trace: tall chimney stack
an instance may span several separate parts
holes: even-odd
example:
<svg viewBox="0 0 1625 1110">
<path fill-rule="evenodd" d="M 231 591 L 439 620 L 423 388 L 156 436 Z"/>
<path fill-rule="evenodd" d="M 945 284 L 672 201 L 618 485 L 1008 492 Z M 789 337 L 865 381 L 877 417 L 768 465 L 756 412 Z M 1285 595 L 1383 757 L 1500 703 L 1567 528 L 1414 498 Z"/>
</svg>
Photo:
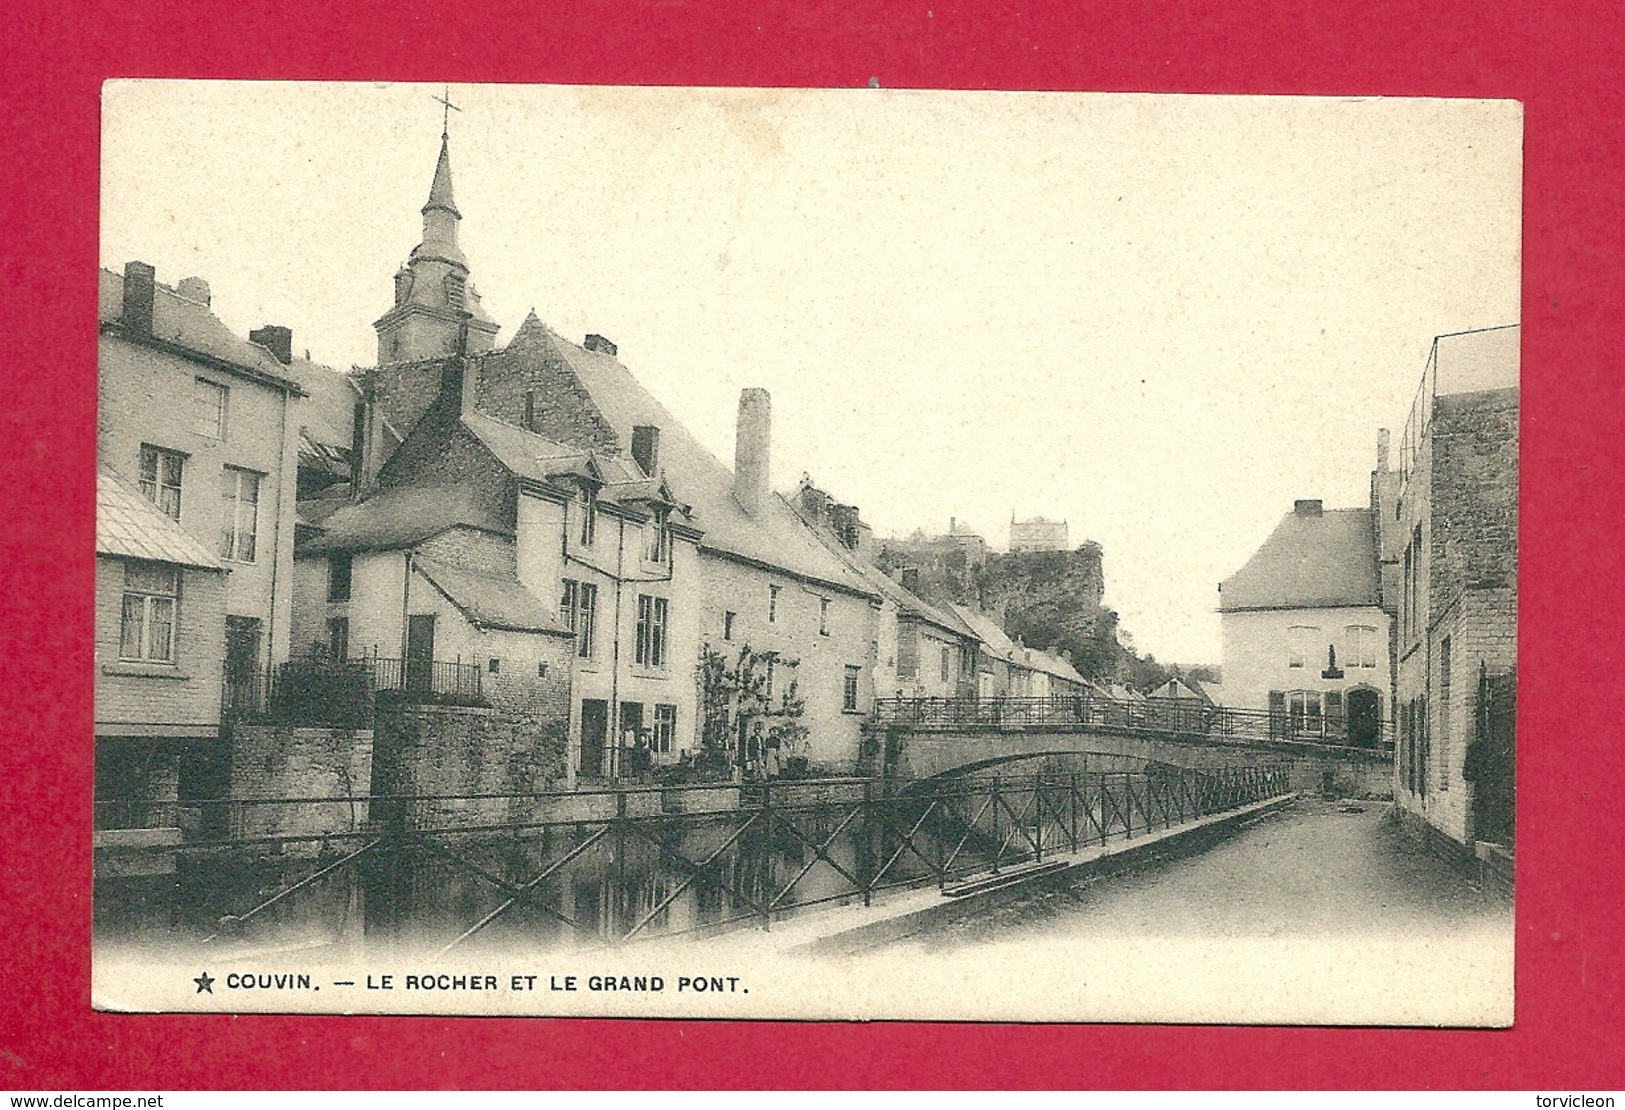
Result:
<svg viewBox="0 0 1625 1110">
<path fill-rule="evenodd" d="M 734 495 L 748 513 L 757 515 L 763 512 L 770 496 L 770 464 L 771 408 L 770 395 L 766 389 L 754 387 L 742 390 L 738 408 L 736 438 Z"/>
<path fill-rule="evenodd" d="M 266 325 L 250 331 L 249 336 L 250 341 L 267 348 L 280 363 L 287 365 L 292 361 L 292 333 L 290 327 L 275 325 Z"/>
<path fill-rule="evenodd" d="M 151 336 L 153 330 L 155 291 L 155 268 L 147 263 L 132 260 L 125 265 L 122 289 L 121 320 L 125 327 L 138 334 Z"/>
<path fill-rule="evenodd" d="M 1383 428 L 1378 431 L 1378 454 L 1377 471 L 1386 473 L 1390 467 L 1390 457 L 1391 437 L 1389 429 Z"/>
</svg>

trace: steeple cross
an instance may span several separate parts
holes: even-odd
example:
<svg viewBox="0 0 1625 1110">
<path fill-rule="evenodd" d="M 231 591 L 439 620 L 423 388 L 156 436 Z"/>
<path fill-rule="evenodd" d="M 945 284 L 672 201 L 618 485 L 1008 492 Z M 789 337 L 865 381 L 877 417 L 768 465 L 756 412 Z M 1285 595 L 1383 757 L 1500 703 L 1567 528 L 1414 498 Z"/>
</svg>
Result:
<svg viewBox="0 0 1625 1110">
<path fill-rule="evenodd" d="M 449 85 L 446 85 L 442 97 L 431 97 L 437 102 L 443 104 L 443 138 L 447 138 L 449 129 L 449 112 L 453 110 L 462 111 L 460 107 L 451 102 L 449 98 Z"/>
</svg>

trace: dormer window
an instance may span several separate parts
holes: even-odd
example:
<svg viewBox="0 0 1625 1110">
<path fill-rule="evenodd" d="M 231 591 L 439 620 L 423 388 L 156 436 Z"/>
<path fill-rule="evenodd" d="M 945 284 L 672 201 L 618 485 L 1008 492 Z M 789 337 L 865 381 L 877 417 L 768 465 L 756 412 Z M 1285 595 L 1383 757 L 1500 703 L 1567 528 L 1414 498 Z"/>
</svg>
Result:
<svg viewBox="0 0 1625 1110">
<path fill-rule="evenodd" d="M 655 564 L 663 564 L 667 561 L 669 549 L 667 515 L 666 511 L 658 510 L 644 527 L 645 535 L 645 561 Z"/>
<path fill-rule="evenodd" d="M 596 507 L 597 493 L 593 487 L 583 485 L 577 495 L 576 504 L 580 519 L 577 531 L 578 543 L 584 547 L 592 547 L 595 540 L 597 511 Z"/>
</svg>

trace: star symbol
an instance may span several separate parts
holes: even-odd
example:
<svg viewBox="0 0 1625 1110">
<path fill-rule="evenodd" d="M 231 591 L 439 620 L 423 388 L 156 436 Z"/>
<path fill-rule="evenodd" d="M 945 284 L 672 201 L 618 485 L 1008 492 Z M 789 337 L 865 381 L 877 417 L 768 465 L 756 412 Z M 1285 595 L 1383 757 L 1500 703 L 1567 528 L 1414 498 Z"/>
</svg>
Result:
<svg viewBox="0 0 1625 1110">
<path fill-rule="evenodd" d="M 197 993 L 202 993 L 207 992 L 213 994 L 212 987 L 215 980 L 205 971 L 200 975 L 192 980 L 197 986 Z"/>
</svg>

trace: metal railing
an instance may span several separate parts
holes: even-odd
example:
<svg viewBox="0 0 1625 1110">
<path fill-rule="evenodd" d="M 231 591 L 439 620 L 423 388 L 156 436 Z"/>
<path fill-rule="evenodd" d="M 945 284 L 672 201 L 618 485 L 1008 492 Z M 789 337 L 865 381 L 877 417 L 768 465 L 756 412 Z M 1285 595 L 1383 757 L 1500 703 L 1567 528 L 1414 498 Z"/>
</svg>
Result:
<svg viewBox="0 0 1625 1110">
<path fill-rule="evenodd" d="M 458 661 L 402 660 L 368 656 L 345 660 L 303 655 L 261 671 L 226 674 L 222 694 L 222 715 L 226 720 L 329 727 L 370 728 L 376 699 L 381 696 L 407 702 L 481 706 L 485 704 L 480 665 Z"/>
<path fill-rule="evenodd" d="M 1392 722 L 1382 721 L 1351 728 L 1347 719 L 1210 705 L 1193 699 L 1151 698 L 1128 700 L 1081 693 L 1073 696 L 969 698 L 876 698 L 871 716 L 874 724 L 927 730 L 1048 728 L 1062 731 L 1125 730 L 1182 739 L 1197 739 L 1237 743 L 1287 741 L 1391 751 L 1394 739 Z"/>
<path fill-rule="evenodd" d="M 586 792 L 237 800 L 227 834 L 163 849 L 178 858 L 174 907 L 157 907 L 168 940 L 262 944 L 299 938 L 316 944 L 364 921 L 366 933 L 451 950 L 484 933 L 500 942 L 603 944 L 745 924 L 768 928 L 793 911 L 830 903 L 870 903 L 882 891 L 936 885 L 946 893 L 1062 855 L 1183 826 L 1291 792 L 1285 767 L 1179 768 L 1154 764 L 1140 771 L 1095 770 L 1087 762 L 1082 771 L 1015 775 L 978 773 L 923 781 L 901 791 L 884 779 L 835 779 Z"/>
</svg>

